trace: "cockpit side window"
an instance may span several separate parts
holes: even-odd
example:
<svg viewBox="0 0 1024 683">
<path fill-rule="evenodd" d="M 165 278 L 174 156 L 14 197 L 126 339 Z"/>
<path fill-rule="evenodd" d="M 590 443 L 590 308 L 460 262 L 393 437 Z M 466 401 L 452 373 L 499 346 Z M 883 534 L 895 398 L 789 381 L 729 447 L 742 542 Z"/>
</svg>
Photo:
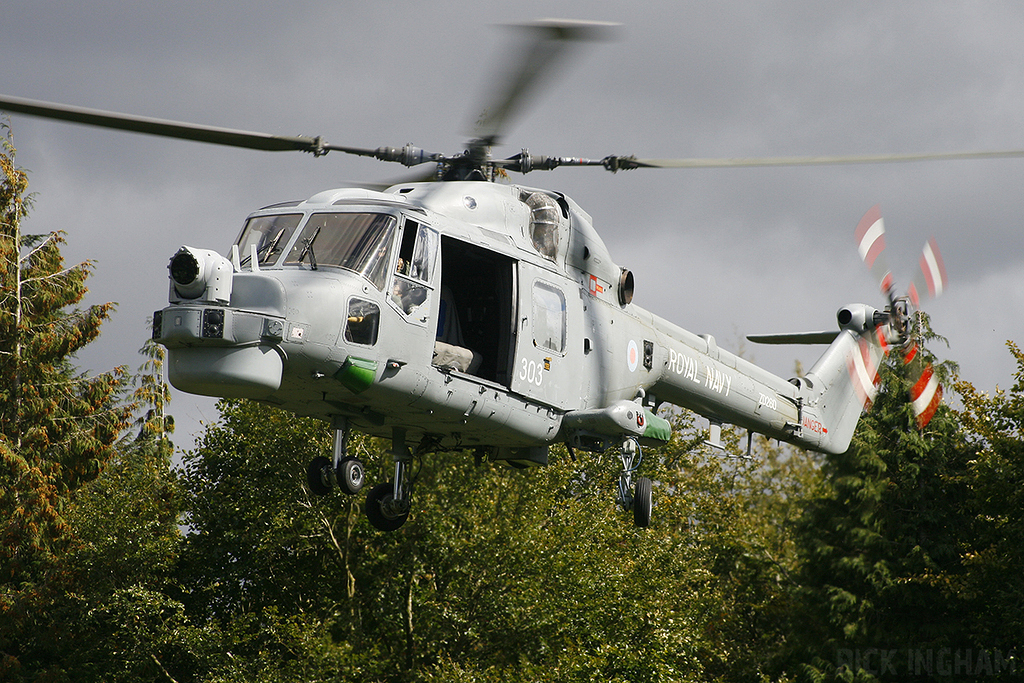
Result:
<svg viewBox="0 0 1024 683">
<path fill-rule="evenodd" d="M 418 312 L 427 300 L 431 290 L 430 283 L 436 264 L 439 241 L 438 232 L 421 224 L 407 219 L 399 252 L 395 278 L 391 293 L 391 300 L 408 316 L 416 315 L 418 321 L 425 321 L 425 317 Z"/>
<path fill-rule="evenodd" d="M 439 241 L 437 232 L 421 224 L 407 219 L 405 225 L 402 242 L 399 254 L 398 272 L 410 278 L 424 282 L 429 282 L 433 273 Z"/>
<path fill-rule="evenodd" d="M 325 213 L 311 215 L 285 261 L 286 265 L 306 264 L 315 268 L 322 266 L 337 266 L 363 275 L 379 290 L 384 291 L 398 220 L 390 214 L 366 213 Z"/>
<path fill-rule="evenodd" d="M 293 232 L 301 220 L 302 214 L 276 215 L 258 216 L 248 219 L 237 241 L 242 266 L 251 261 L 252 246 L 256 246 L 257 261 L 260 266 L 269 266 L 276 263 L 291 237 Z"/>
</svg>

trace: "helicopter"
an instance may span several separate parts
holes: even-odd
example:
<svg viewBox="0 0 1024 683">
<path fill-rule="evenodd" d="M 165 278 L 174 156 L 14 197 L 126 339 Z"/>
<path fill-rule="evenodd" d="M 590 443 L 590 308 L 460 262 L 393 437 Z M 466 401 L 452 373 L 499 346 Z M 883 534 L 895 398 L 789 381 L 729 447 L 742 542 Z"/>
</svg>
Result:
<svg viewBox="0 0 1024 683">
<path fill-rule="evenodd" d="M 182 245 L 168 262 L 168 305 L 153 314 L 153 339 L 167 348 L 168 380 L 177 389 L 198 395 L 251 399 L 328 422 L 334 433 L 332 455 L 315 458 L 306 469 L 310 491 L 324 496 L 336 487 L 348 495 L 359 495 L 368 479 L 362 462 L 347 449 L 352 429 L 392 440 L 393 476 L 368 490 L 365 511 L 373 527 L 395 531 L 409 518 L 413 459 L 433 451 L 467 449 L 515 467 L 545 466 L 551 445 L 563 443 L 572 451 L 602 452 L 615 448 L 620 462 L 616 499 L 640 528 L 651 524 L 653 482 L 639 473 L 645 447 L 670 441 L 671 424 L 657 412 L 666 403 L 693 410 L 710 420 L 708 444 L 722 449 L 721 428 L 726 423 L 748 429 L 748 454 L 754 432 L 827 454 L 846 451 L 863 409 L 871 403 L 881 357 L 891 348 L 910 350 L 916 337 L 917 295 L 896 296 L 890 279 L 884 279 L 885 309 L 852 303 L 838 310 L 836 331 L 757 337 L 768 343 L 827 343 L 826 351 L 804 376 L 787 380 L 719 347 L 713 335 L 692 333 L 634 304 L 635 274 L 614 262 L 588 213 L 565 193 L 511 182 L 509 174 L 570 167 L 602 167 L 609 171 L 706 166 L 709 160 L 553 157 L 522 151 L 504 160 L 491 155 L 524 100 L 576 43 L 606 38 L 612 26 L 591 22 L 544 21 L 527 26 L 520 60 L 501 83 L 464 151 L 450 156 L 409 145 L 368 149 L 329 144 L 322 137 L 286 137 L 147 118 L 3 96 L 0 105 L 6 111 L 132 132 L 266 151 L 304 151 L 317 157 L 336 152 L 431 169 L 427 175 L 379 189 L 356 187 L 323 190 L 304 200 L 271 204 L 250 214 L 228 253 Z M 942 395 L 929 373 L 923 423 Z M 872 268 L 878 249 L 873 241 L 861 253 Z M 834 163 L 836 159 L 806 158 L 781 163 Z M 880 215 L 863 234 L 882 235 Z M 774 164 L 769 160 L 737 160 L 724 165 Z M 879 159 L 847 158 L 855 164 Z"/>
</svg>

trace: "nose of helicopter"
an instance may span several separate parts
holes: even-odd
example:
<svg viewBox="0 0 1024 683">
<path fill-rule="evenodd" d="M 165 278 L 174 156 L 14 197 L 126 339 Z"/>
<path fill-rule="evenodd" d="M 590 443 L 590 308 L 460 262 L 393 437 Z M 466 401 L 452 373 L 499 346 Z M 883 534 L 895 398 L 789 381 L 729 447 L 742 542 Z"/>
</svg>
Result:
<svg viewBox="0 0 1024 683">
<path fill-rule="evenodd" d="M 168 379 L 175 388 L 189 393 L 221 397 L 259 398 L 267 396 L 280 388 L 283 369 L 283 357 L 278 345 L 284 337 L 285 288 L 276 279 L 258 274 L 234 273 L 231 262 L 215 252 L 183 246 L 172 257 L 168 266 L 170 279 L 169 306 L 153 314 L 153 339 L 167 348 Z M 240 306 L 244 299 L 259 301 L 259 306 Z"/>
</svg>

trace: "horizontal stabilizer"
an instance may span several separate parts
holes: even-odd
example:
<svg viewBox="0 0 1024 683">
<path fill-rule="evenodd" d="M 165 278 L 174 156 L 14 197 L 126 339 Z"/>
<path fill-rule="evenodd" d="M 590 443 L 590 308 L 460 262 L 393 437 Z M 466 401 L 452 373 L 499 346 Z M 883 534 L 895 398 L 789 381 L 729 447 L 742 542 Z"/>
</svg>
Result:
<svg viewBox="0 0 1024 683">
<path fill-rule="evenodd" d="M 836 339 L 839 334 L 839 330 L 825 331 L 751 335 L 747 335 L 748 340 L 755 343 L 780 345 L 789 344 L 830 344 Z"/>
</svg>

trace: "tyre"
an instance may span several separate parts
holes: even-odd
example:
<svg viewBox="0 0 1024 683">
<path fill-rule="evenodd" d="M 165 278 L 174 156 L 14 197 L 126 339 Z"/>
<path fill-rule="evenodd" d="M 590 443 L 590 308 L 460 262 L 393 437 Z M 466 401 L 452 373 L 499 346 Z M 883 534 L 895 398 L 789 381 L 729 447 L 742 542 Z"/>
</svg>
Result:
<svg viewBox="0 0 1024 683">
<path fill-rule="evenodd" d="M 365 484 L 365 472 L 361 461 L 354 457 L 350 457 L 343 458 L 339 463 L 336 472 L 336 479 L 340 489 L 345 493 L 349 495 L 355 495 L 359 493 Z"/>
<path fill-rule="evenodd" d="M 309 488 L 312 493 L 316 495 L 321 496 L 328 494 L 331 490 L 333 484 L 332 479 L 332 462 L 327 458 L 322 456 L 318 456 L 309 463 L 307 470 L 307 476 Z"/>
<path fill-rule="evenodd" d="M 649 478 L 641 477 L 637 481 L 635 486 L 633 504 L 634 522 L 637 527 L 644 528 L 648 527 L 650 523 L 652 508 L 652 482 Z"/>
<path fill-rule="evenodd" d="M 367 496 L 365 512 L 370 523 L 380 531 L 395 531 L 403 525 L 408 517 L 408 512 L 396 515 L 385 512 L 387 504 L 392 502 L 394 487 L 390 481 L 373 487 Z"/>
</svg>

